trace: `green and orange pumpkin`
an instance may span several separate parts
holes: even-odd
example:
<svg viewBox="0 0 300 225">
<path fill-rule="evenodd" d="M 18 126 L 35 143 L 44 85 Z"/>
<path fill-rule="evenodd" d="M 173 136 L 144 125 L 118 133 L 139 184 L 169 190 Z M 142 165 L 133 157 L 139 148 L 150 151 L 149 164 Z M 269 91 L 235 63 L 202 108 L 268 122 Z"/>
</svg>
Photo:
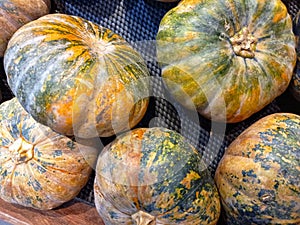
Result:
<svg viewBox="0 0 300 225">
<path fill-rule="evenodd" d="M 182 0 L 177 6 L 172 9 L 162 18 L 157 35 L 157 57 L 162 69 L 162 77 L 170 93 L 181 103 L 189 109 L 195 109 L 203 116 L 212 120 L 233 123 L 239 122 L 246 119 L 266 106 L 286 90 L 290 82 L 296 61 L 295 38 L 292 29 L 292 19 L 282 1 L 278 0 L 253 0 L 249 1 L 235 0 Z"/>
<path fill-rule="evenodd" d="M 0 28 L 1 26 L 0 35 L 0 57 L 3 57 L 5 51 L 9 40 L 15 31 L 22 26 L 27 23 L 47 14 L 50 13 L 51 4 L 51 0 L 0 0 Z"/>
<path fill-rule="evenodd" d="M 53 209 L 74 198 L 84 186 L 88 180 L 92 170 L 90 165 L 97 158 L 86 151 L 87 147 L 78 144 L 69 138 L 59 134 L 47 127 L 37 122 L 25 111 L 16 98 L 12 99 L 4 102 L 0 106 L 0 198 L 8 202 L 41 210 Z"/>
<path fill-rule="evenodd" d="M 220 195 L 226 221 L 228 225 L 255 224 L 268 225 L 266 224 L 295 225 L 300 224 L 300 121 L 300 116 L 295 114 L 287 113 L 276 113 L 267 116 L 261 119 L 249 127 L 232 142 L 227 149 L 216 170 L 215 179 Z"/>
<path fill-rule="evenodd" d="M 64 135 L 75 135 L 82 138 L 87 138 L 99 136 L 110 136 L 122 131 L 127 130 L 134 126 L 141 120 L 145 113 L 148 105 L 149 87 L 149 74 L 146 64 L 140 54 L 121 37 L 110 30 L 80 17 L 57 13 L 44 16 L 21 27 L 10 39 L 4 58 L 4 66 L 9 86 L 24 108 L 39 122 Z"/>
<path fill-rule="evenodd" d="M 185 138 L 178 133 L 164 128 L 155 127 L 153 128 L 138 128 L 132 131 L 124 133 L 111 143 L 105 147 L 98 157 L 94 187 L 95 201 L 96 207 L 105 224 L 137 224 L 141 225 L 168 224 L 195 225 L 216 224 L 219 218 L 220 212 L 220 204 L 218 192 L 213 179 L 207 169 L 198 151 L 189 144 Z"/>
</svg>

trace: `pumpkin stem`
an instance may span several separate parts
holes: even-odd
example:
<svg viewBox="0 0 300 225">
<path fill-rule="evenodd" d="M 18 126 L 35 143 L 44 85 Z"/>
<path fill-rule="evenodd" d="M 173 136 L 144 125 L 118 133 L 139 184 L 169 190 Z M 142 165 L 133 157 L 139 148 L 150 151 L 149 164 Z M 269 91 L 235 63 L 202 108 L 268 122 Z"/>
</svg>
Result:
<svg viewBox="0 0 300 225">
<path fill-rule="evenodd" d="M 153 216 L 143 211 L 139 211 L 131 216 L 134 221 L 135 221 L 137 225 L 154 225 L 156 224 L 155 219 L 156 219 L 155 216 Z"/>
<path fill-rule="evenodd" d="M 245 58 L 254 58 L 255 54 L 256 45 L 257 43 L 257 39 L 250 33 L 248 28 L 247 27 L 243 27 L 241 30 L 232 37 L 230 39 L 233 49 L 233 50 L 237 56 L 238 55 L 241 56 Z"/>
<path fill-rule="evenodd" d="M 19 138 L 13 142 L 13 144 L 9 146 L 9 150 L 11 153 L 11 158 L 14 163 L 19 164 L 24 163 L 28 161 L 33 158 L 33 152 L 34 146 L 26 141 L 22 138 L 21 137 Z"/>
</svg>

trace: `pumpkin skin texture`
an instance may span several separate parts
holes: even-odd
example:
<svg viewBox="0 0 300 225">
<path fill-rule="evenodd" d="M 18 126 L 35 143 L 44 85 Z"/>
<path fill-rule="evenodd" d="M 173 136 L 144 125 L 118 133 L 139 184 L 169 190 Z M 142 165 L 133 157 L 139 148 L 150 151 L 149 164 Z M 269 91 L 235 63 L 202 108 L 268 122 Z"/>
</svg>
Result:
<svg viewBox="0 0 300 225">
<path fill-rule="evenodd" d="M 5 201 L 16 204 L 41 210 L 46 210 L 55 208 L 75 197 L 87 182 L 91 172 L 91 168 L 88 163 L 96 160 L 85 154 L 86 161 L 78 148 L 84 148 L 70 139 L 53 131 L 49 128 L 43 125 L 38 123 L 24 110 L 15 97 L 13 99 L 3 102 L 0 107 L 0 197 Z"/>
<path fill-rule="evenodd" d="M 7 44 L 10 38 L 16 30 L 25 24 L 40 17 L 49 13 L 51 6 L 50 0 L 20 0 L 1 0 L 0 3 L 0 57 L 3 57 Z"/>
<path fill-rule="evenodd" d="M 219 163 L 215 175 L 215 179 L 220 195 L 225 214 L 226 220 L 228 225 L 253 224 L 276 224 L 280 225 L 287 224 L 293 225 L 300 224 L 300 165 L 299 161 L 300 151 L 300 116 L 295 114 L 287 113 L 277 113 L 266 116 L 249 127 L 235 140 L 231 144 L 225 152 L 223 157 Z"/>
<path fill-rule="evenodd" d="M 175 132 L 164 128 L 155 127 L 153 128 L 138 128 L 130 132 L 125 133 L 120 136 L 113 142 L 105 147 L 98 157 L 94 187 L 95 199 L 95 204 L 98 211 L 105 224 L 140 224 L 163 225 L 172 224 L 192 225 L 199 224 L 216 224 L 220 214 L 220 205 L 219 196 L 214 181 L 203 162 L 198 152 L 179 134 Z"/>
<path fill-rule="evenodd" d="M 49 14 L 25 25 L 16 32 L 10 40 L 4 58 L 4 65 L 9 86 L 24 108 L 39 122 L 64 135 L 73 135 L 83 138 L 88 138 L 100 136 L 106 137 L 131 128 L 137 124 L 145 114 L 148 105 L 149 73 L 143 58 L 121 37 L 110 30 L 95 24 L 82 18 L 63 14 Z"/>
<path fill-rule="evenodd" d="M 248 1 L 234 0 L 222 0 L 218 1 L 212 0 L 183 0 L 162 18 L 157 35 L 157 57 L 162 69 L 162 77 L 171 94 L 183 105 L 189 109 L 196 109 L 203 116 L 214 121 L 233 123 L 242 121 L 263 108 L 286 90 L 291 79 L 292 73 L 296 62 L 295 39 L 292 29 L 292 21 L 284 4 L 279 0 L 252 0 Z"/>
<path fill-rule="evenodd" d="M 296 36 L 297 43 L 296 47 L 297 57 L 297 63 L 295 68 L 294 73 L 292 77 L 291 85 L 291 89 L 290 89 L 294 97 L 297 101 L 300 101 L 300 43 L 299 39 L 300 35 L 300 10 L 294 20 L 294 32 Z"/>
</svg>

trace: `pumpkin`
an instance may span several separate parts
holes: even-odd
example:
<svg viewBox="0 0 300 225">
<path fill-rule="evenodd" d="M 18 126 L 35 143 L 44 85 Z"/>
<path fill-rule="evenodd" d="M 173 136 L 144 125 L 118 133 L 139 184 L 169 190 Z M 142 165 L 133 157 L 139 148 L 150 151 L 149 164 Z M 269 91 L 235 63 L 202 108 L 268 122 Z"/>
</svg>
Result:
<svg viewBox="0 0 300 225">
<path fill-rule="evenodd" d="M 1 29 L 0 34 L 0 57 L 3 57 L 7 44 L 10 38 L 16 30 L 25 24 L 40 17 L 49 13 L 50 12 L 51 4 L 50 0 L 26 0 L 28 1 L 20 0 L 0 0 L 0 25 Z"/>
<path fill-rule="evenodd" d="M 57 13 L 44 16 L 21 27 L 10 39 L 4 58 L 4 67 L 9 85 L 12 91 L 26 111 L 32 115 L 34 119 L 60 133 L 69 136 L 75 135 L 81 138 L 90 138 L 99 136 L 107 137 L 128 129 L 134 126 L 141 120 L 145 113 L 148 105 L 149 87 L 149 73 L 146 65 L 140 54 L 121 37 L 110 30 L 80 17 Z"/>
<path fill-rule="evenodd" d="M 269 224 L 300 224 L 300 164 L 299 160 L 300 152 L 300 116 L 292 113 L 275 113 L 264 117 L 249 127 L 234 140 L 226 150 L 217 168 L 215 175 L 215 181 L 219 190 L 226 220 L 228 225 L 253 224 L 260 224 L 264 225 Z"/>
<path fill-rule="evenodd" d="M 291 85 L 291 89 L 290 89 L 293 95 L 296 100 L 300 101 L 300 43 L 299 39 L 300 35 L 300 10 L 295 18 L 293 26 L 295 35 L 296 35 L 297 41 L 296 51 L 297 53 L 298 58 L 294 73 L 292 77 Z"/>
<path fill-rule="evenodd" d="M 0 198 L 7 202 L 41 210 L 46 210 L 55 208 L 75 197 L 87 182 L 91 171 L 90 163 L 97 158 L 87 153 L 83 155 L 81 152 L 85 148 L 68 138 L 53 131 L 49 128 L 35 121 L 23 108 L 15 97 L 0 104 Z"/>
<path fill-rule="evenodd" d="M 152 128 L 137 128 L 129 132 L 124 133 L 104 148 L 100 154 L 96 166 L 94 188 L 95 202 L 96 208 L 103 221 L 107 224 L 114 224 L 118 225 L 123 224 L 180 224 L 184 225 L 207 224 L 216 224 L 220 214 L 220 205 L 219 196 L 214 181 L 201 158 L 199 152 L 187 142 L 185 138 L 178 133 L 161 127 L 154 127 Z"/>
<path fill-rule="evenodd" d="M 279 0 L 254 0 L 250 1 L 234 0 L 222 0 L 218 1 L 212 0 L 183 0 L 175 7 L 168 11 L 162 19 L 160 23 L 157 35 L 157 58 L 162 70 L 162 77 L 167 88 L 177 101 L 189 109 L 196 109 L 202 116 L 211 120 L 230 123 L 236 123 L 244 120 L 263 108 L 286 90 L 291 79 L 296 60 L 295 45 L 295 39 L 292 29 L 292 21 L 285 5 Z"/>
</svg>

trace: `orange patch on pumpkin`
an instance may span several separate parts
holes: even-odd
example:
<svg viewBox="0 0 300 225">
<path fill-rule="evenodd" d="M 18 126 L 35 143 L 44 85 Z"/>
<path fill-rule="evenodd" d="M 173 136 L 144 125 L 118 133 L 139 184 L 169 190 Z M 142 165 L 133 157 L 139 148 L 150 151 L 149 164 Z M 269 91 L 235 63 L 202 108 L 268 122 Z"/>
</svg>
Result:
<svg viewBox="0 0 300 225">
<path fill-rule="evenodd" d="M 284 7 L 277 6 L 275 7 L 281 10 L 279 11 L 278 11 L 274 14 L 273 23 L 277 23 L 281 20 L 286 18 L 287 12 L 286 8 Z M 283 4 L 283 3 L 278 1 L 277 4 L 277 5 L 279 4 Z"/>
<path fill-rule="evenodd" d="M 190 171 L 192 172 L 188 173 L 186 177 L 182 180 L 181 184 L 183 184 L 186 188 L 190 189 L 191 187 L 191 182 L 194 180 L 196 180 L 200 178 L 200 175 L 194 171 Z"/>
</svg>

